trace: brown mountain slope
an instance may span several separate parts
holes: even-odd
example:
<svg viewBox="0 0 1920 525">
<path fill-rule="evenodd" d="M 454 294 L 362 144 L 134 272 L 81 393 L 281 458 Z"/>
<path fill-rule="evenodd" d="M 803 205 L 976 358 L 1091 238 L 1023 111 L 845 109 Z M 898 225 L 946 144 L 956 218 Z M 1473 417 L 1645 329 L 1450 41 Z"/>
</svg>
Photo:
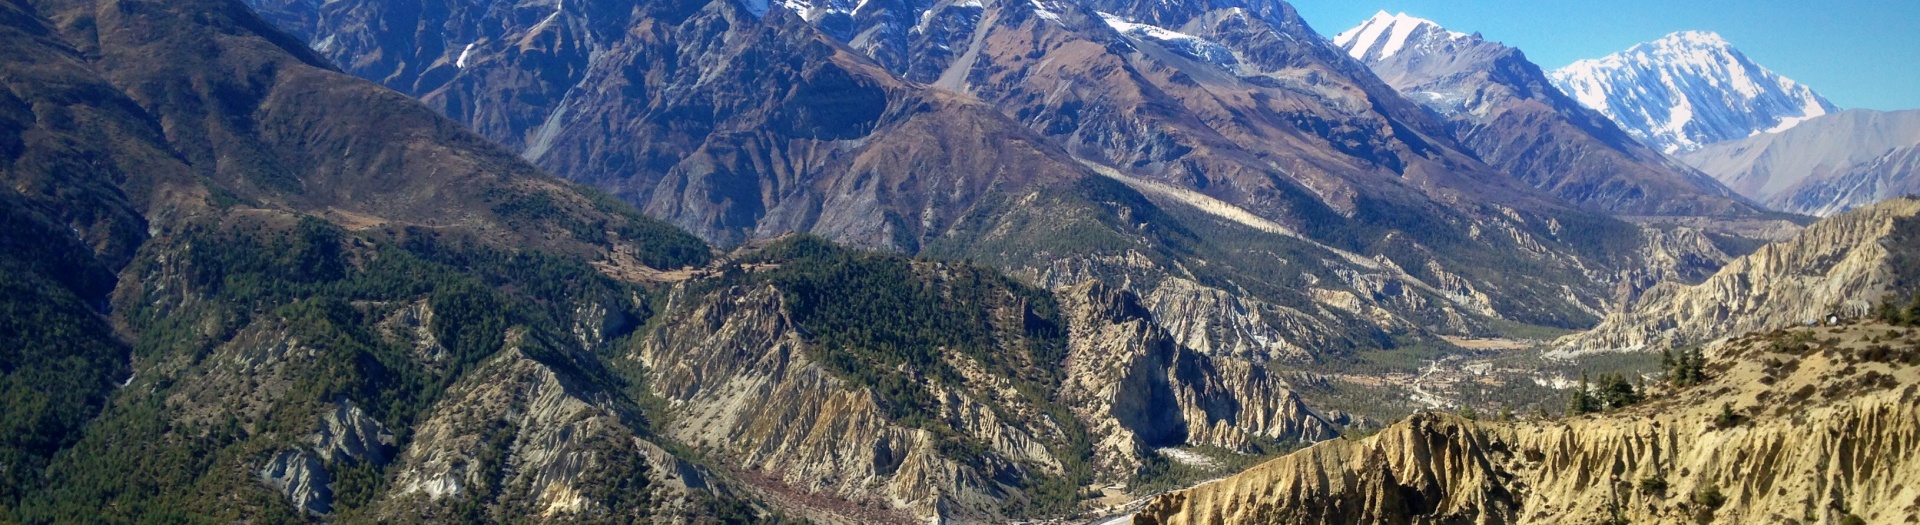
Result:
<svg viewBox="0 0 1920 525">
<path fill-rule="evenodd" d="M 564 512 L 709 516 L 738 501 L 721 487 L 678 484 L 666 473 L 679 461 L 644 444 L 645 426 L 631 402 L 609 396 L 611 381 L 590 352 L 645 315 L 641 288 L 600 275 L 592 263 L 623 276 L 706 262 L 701 241 L 610 200 L 551 178 L 405 96 L 334 71 L 240 4 L 226 1 L 10 1 L 0 4 L 0 36 L 8 59 L 0 63 L 0 153 L 8 186 L 0 194 L 8 234 L 0 243 L 0 325 L 9 344 L 0 358 L 5 425 L 0 427 L 0 519 L 30 522 L 183 520 L 283 522 L 364 509 L 377 491 L 398 496 L 419 489 L 390 487 L 382 469 L 414 449 L 454 448 L 471 481 L 497 479 L 510 463 L 533 472 L 552 466 L 540 483 L 436 493 L 430 501 L 469 515 L 520 515 L 512 505 L 588 485 L 626 486 L 626 494 L 709 503 L 660 507 L 591 491 L 568 500 Z M 582 424 L 565 430 L 537 420 L 528 445 L 508 450 L 497 440 L 455 448 L 413 427 L 450 411 L 435 407 L 454 383 L 505 384 L 516 380 L 564 384 L 524 412 L 566 407 L 556 418 Z"/>
<path fill-rule="evenodd" d="M 304 5 L 277 6 L 263 1 L 263 10 L 299 29 L 298 15 L 319 19 L 309 36 L 348 70 L 410 93 L 545 168 L 625 197 L 648 211 L 726 246 L 794 231 L 809 231 L 857 246 L 913 251 L 944 233 L 987 193 L 1005 187 L 1052 187 L 1085 172 L 979 103 L 906 85 L 782 11 L 763 19 L 735 1 L 645 3 L 590 1 L 508 7 L 448 5 L 439 2 L 334 4 L 316 13 Z M 412 25 L 408 16 L 424 17 L 455 32 Z"/>
<path fill-rule="evenodd" d="M 1464 283 L 1463 296 L 1489 295 L 1495 303 L 1540 292 L 1545 281 L 1573 282 L 1569 268 L 1606 266 L 1607 248 L 1592 251 L 1559 238 L 1546 223 L 1576 224 L 1592 238 L 1614 240 L 1633 236 L 1605 218 L 1586 216 L 1480 163 L 1447 136 L 1445 127 L 1321 39 L 1283 2 L 1246 7 L 1232 2 L 1187 4 L 1084 2 L 942 2 L 902 16 L 873 13 L 871 26 L 855 26 L 854 35 L 908 35 L 904 40 L 860 37 L 851 44 L 887 64 L 896 55 L 906 57 L 894 68 L 906 78 L 978 96 L 1088 162 L 1109 166 L 1124 176 L 1204 196 L 1209 210 L 1229 215 L 1244 212 L 1337 248 L 1386 258 L 1425 281 Z M 1529 266 L 1527 282 L 1500 282 L 1468 253 L 1487 247 L 1517 255 L 1501 262 Z M 852 19 L 867 21 L 866 10 L 889 10 L 891 3 L 864 4 Z M 1495 306 L 1496 311 L 1554 307 L 1536 303 L 1527 307 Z"/>
<path fill-rule="evenodd" d="M 1449 265 L 1383 264 L 1265 221 L 1249 224 L 1156 192 L 1153 203 L 1136 189 L 1096 176 L 1048 139 L 973 98 L 899 80 L 779 8 L 760 16 L 733 1 L 651 4 L 634 11 L 619 3 L 587 2 L 439 9 L 434 2 L 419 2 L 431 24 L 361 22 L 400 16 L 370 2 L 335 2 L 316 12 L 310 4 L 260 3 L 264 11 L 298 29 L 303 12 L 321 21 L 309 39 L 348 69 L 385 80 L 361 59 L 416 45 L 438 73 L 390 85 L 409 89 L 487 134 L 578 180 L 614 189 L 652 212 L 725 244 L 798 230 L 816 232 L 848 244 L 986 262 L 1051 287 L 1095 280 L 1132 287 L 1161 315 L 1177 321 L 1180 342 L 1212 352 L 1295 360 L 1392 344 L 1384 330 L 1491 331 L 1490 311 L 1535 323 L 1576 324 L 1592 318 L 1590 306 L 1564 300 L 1558 284 L 1474 282 Z M 1319 230 L 1337 231 L 1344 218 L 1297 192 Z M 1403 242 L 1391 249 L 1417 253 L 1425 247 Z M 1567 267 L 1555 279 L 1575 279 Z M 446 25 L 455 31 L 416 30 Z"/>
<path fill-rule="evenodd" d="M 602 228 L 621 229 L 644 220 L 606 213 L 563 183 L 544 177 L 531 167 L 401 95 L 335 72 L 306 48 L 263 22 L 243 5 L 229 2 L 152 4 L 124 2 L 49 1 L 37 4 L 40 14 L 55 22 L 68 43 L 92 59 L 92 67 L 155 120 L 170 147 L 199 175 L 249 206 L 316 213 L 356 228 L 413 225 L 466 230 L 501 242 L 583 253 L 612 245 Z M 526 199 L 547 201 L 562 213 L 537 220 L 508 216 Z M 197 30 L 179 30 L 175 25 L 191 17 Z"/>
<path fill-rule="evenodd" d="M 637 11 L 607 2 L 484 4 L 465 7 L 418 1 L 424 26 L 367 2 L 334 3 L 318 9 L 303 3 L 256 2 L 291 28 L 313 27 L 308 40 L 351 70 L 416 94 L 560 174 L 617 190 L 651 212 L 726 244 L 797 230 L 819 232 L 856 245 L 916 251 L 947 235 L 963 216 L 988 230 L 1027 189 L 1060 194 L 1055 182 L 1088 176 L 1058 151 L 1133 177 L 1238 207 L 1311 241 L 1370 258 L 1385 257 L 1417 279 L 1459 292 L 1469 306 L 1525 322 L 1575 326 L 1590 320 L 1608 295 L 1615 265 L 1626 267 L 1634 244 L 1632 227 L 1580 212 L 1486 167 L 1448 139 L 1444 127 L 1320 39 L 1282 4 L 1253 18 L 1233 17 L 1230 7 L 1182 9 L 1179 16 L 1218 26 L 1216 40 L 1250 58 L 1245 72 L 1187 58 L 1169 46 L 1122 35 L 1088 4 L 1036 7 L 1030 2 L 917 6 L 870 2 L 848 22 L 819 9 L 803 13 L 821 26 L 816 32 L 781 5 L 759 14 L 748 5 L 723 2 L 648 4 Z M 895 79 L 826 35 L 840 35 L 901 77 L 984 99 L 984 106 Z M 418 82 L 361 67 L 370 57 L 415 56 L 403 71 L 424 72 Z M 1480 257 L 1491 243 L 1533 270 L 1495 275 Z M 1565 228 L 1602 243 L 1560 239 Z"/>
</svg>

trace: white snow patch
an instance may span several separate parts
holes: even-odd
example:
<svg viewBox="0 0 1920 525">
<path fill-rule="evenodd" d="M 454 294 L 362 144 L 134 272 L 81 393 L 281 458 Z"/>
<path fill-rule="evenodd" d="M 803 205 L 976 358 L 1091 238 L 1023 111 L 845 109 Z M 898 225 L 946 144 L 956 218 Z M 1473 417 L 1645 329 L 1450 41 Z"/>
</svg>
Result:
<svg viewBox="0 0 1920 525">
<path fill-rule="evenodd" d="M 1402 19 L 1406 18 L 1404 14 L 1396 18 L 1396 22 L 1392 27 L 1391 35 L 1381 53 L 1381 58 L 1390 57 L 1397 53 L 1404 47 L 1407 40 L 1415 30 L 1422 25 L 1418 23 L 1402 23 Z"/>
<path fill-rule="evenodd" d="M 556 3 L 555 11 L 528 31 L 529 34 L 540 32 L 555 21 L 564 11 L 564 0 Z M 753 9 L 752 4 L 757 1 L 762 7 L 760 14 L 764 14 L 765 10 L 765 0 L 745 0 L 749 11 Z"/>
<path fill-rule="evenodd" d="M 1195 36 L 1150 25 L 1133 23 L 1115 15 L 1099 11 L 1099 15 L 1105 23 L 1117 31 L 1126 34 L 1138 34 L 1156 39 L 1173 41 L 1184 40 L 1205 40 Z"/>
<path fill-rule="evenodd" d="M 1035 10 L 1036 15 L 1042 18 L 1056 23 L 1060 21 L 1060 16 L 1055 12 L 1051 10 L 1040 0 L 1030 0 Z"/>
<path fill-rule="evenodd" d="M 1426 27 L 1444 31 L 1449 40 L 1458 40 L 1470 36 L 1464 33 L 1447 30 L 1433 21 L 1401 13 L 1392 15 L 1384 11 L 1380 11 L 1360 25 L 1336 35 L 1333 40 L 1336 46 L 1344 47 L 1350 56 L 1357 59 L 1365 59 L 1376 45 L 1382 48 L 1377 58 L 1390 57 L 1404 50 L 1409 39 L 1419 28 Z"/>
<path fill-rule="evenodd" d="M 1200 37 L 1151 25 L 1134 23 L 1115 15 L 1099 11 L 1098 15 L 1110 27 L 1122 34 L 1137 38 L 1157 41 L 1166 47 L 1187 56 L 1222 68 L 1232 72 L 1238 72 L 1238 59 L 1231 50 L 1213 41 Z"/>
<path fill-rule="evenodd" d="M 456 68 L 465 68 L 469 57 L 474 48 L 477 43 L 468 43 L 459 56 L 456 61 Z"/>
<path fill-rule="evenodd" d="M 1754 133 L 1757 135 L 1762 133 L 1775 134 L 1789 130 L 1814 117 L 1789 117 L 1783 118 L 1779 124 L 1766 130 Z"/>
<path fill-rule="evenodd" d="M 1366 22 L 1352 30 L 1336 35 L 1335 40 L 1336 45 L 1349 48 L 1349 55 L 1357 59 L 1364 57 L 1366 53 L 1377 41 L 1380 35 L 1386 31 L 1392 24 L 1391 20 L 1393 17 L 1384 11 L 1380 11 Z"/>
<path fill-rule="evenodd" d="M 333 34 L 330 34 L 313 45 L 313 49 L 325 53 L 330 53 L 336 42 L 337 35 Z"/>
</svg>

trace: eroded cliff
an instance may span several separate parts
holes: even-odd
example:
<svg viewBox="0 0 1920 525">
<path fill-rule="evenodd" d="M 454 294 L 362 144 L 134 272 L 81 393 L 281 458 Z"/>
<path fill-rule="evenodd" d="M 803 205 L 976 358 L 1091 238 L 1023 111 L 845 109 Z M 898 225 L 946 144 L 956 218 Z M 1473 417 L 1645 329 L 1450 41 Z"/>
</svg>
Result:
<svg viewBox="0 0 1920 525">
<path fill-rule="evenodd" d="M 1597 328 L 1555 341 L 1555 351 L 1562 354 L 1622 350 L 1627 351 L 1700 344 L 1728 335 L 1786 327 L 1836 314 L 1849 318 L 1865 316 L 1903 276 L 1914 274 L 1911 261 L 1917 248 L 1910 239 L 1919 228 L 1920 200 L 1902 197 L 1816 223 L 1789 240 L 1768 245 L 1725 265 L 1716 274 L 1697 285 L 1663 284 L 1648 289 L 1639 299 L 1608 315 Z"/>
<path fill-rule="evenodd" d="M 1920 443 L 1920 331 L 1876 323 L 1830 328 L 1804 328 L 1745 336 L 1709 348 L 1708 382 L 1690 387 L 1656 387 L 1653 401 L 1598 415 L 1517 422 L 1479 421 L 1441 414 L 1421 414 L 1365 439 L 1329 441 L 1225 480 L 1164 496 L 1150 503 L 1133 521 L 1140 524 L 1385 523 L 1836 523 L 1853 516 L 1868 523 L 1909 523 L 1920 509 L 1920 467 L 1912 453 Z"/>
<path fill-rule="evenodd" d="M 1178 343 L 1130 293 L 1091 283 L 1047 294 L 963 265 L 910 261 L 892 256 L 827 254 L 771 261 L 755 269 L 693 281 L 672 291 L 660 321 L 634 345 L 630 358 L 646 366 L 647 388 L 669 404 L 661 432 L 718 458 L 766 497 L 818 520 L 855 522 L 978 521 L 1071 511 L 1081 486 L 1125 482 L 1156 448 L 1205 445 L 1258 453 L 1278 444 L 1334 437 L 1334 427 L 1307 408 L 1280 379 L 1251 361 L 1204 355 Z M 971 333 L 977 325 L 981 339 L 948 339 L 917 329 L 916 320 L 936 322 L 946 314 L 909 307 L 884 309 L 884 318 L 849 317 L 875 335 L 851 342 L 821 329 L 825 310 L 843 311 L 845 302 L 867 301 L 887 305 L 888 295 L 929 292 L 967 313 L 944 333 Z M 850 283 L 833 276 L 878 274 L 901 287 Z M 833 288 L 811 288 L 815 280 L 838 283 Z M 767 251 L 803 251 L 777 246 Z"/>
</svg>

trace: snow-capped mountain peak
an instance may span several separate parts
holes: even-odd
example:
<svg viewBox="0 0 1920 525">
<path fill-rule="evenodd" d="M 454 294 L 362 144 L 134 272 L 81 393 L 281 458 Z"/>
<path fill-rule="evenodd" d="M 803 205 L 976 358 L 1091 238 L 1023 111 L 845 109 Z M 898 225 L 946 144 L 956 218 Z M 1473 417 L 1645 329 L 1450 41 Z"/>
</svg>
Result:
<svg viewBox="0 0 1920 525">
<path fill-rule="evenodd" d="M 1448 31 L 1435 22 L 1401 13 L 1393 16 L 1383 10 L 1361 24 L 1337 35 L 1333 39 L 1335 45 L 1347 50 L 1351 57 L 1362 60 L 1387 58 L 1405 50 L 1409 41 L 1419 41 L 1419 36 L 1443 35 L 1442 38 L 1449 40 L 1465 38 L 1467 34 Z"/>
<path fill-rule="evenodd" d="M 1599 59 L 1581 60 L 1550 74 L 1554 84 L 1578 101 L 1612 119 L 1636 137 L 1670 153 L 1693 150 L 1705 145 L 1765 133 L 1783 131 L 1805 120 L 1838 110 L 1810 88 L 1759 66 L 1715 32 L 1683 30 Z"/>
</svg>

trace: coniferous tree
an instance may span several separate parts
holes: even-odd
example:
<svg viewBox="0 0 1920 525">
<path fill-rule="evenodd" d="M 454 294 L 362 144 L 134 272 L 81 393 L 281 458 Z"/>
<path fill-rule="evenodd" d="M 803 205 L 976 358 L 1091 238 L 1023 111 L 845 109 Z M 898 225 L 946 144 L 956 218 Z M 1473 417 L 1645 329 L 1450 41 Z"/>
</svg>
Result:
<svg viewBox="0 0 1920 525">
<path fill-rule="evenodd" d="M 1643 397 L 1622 374 L 1604 374 L 1601 379 L 1598 395 L 1600 407 L 1608 410 L 1621 408 L 1638 403 Z"/>
<path fill-rule="evenodd" d="M 1697 346 L 1683 351 L 1678 356 L 1674 356 L 1669 352 L 1663 352 L 1663 363 L 1669 383 L 1675 386 L 1690 386 L 1704 381 L 1704 357 L 1701 350 Z"/>
<path fill-rule="evenodd" d="M 1600 401 L 1595 398 L 1591 386 L 1591 382 L 1587 374 L 1583 373 L 1580 383 L 1571 394 L 1567 411 L 1567 415 L 1578 415 L 1601 411 Z"/>
</svg>

